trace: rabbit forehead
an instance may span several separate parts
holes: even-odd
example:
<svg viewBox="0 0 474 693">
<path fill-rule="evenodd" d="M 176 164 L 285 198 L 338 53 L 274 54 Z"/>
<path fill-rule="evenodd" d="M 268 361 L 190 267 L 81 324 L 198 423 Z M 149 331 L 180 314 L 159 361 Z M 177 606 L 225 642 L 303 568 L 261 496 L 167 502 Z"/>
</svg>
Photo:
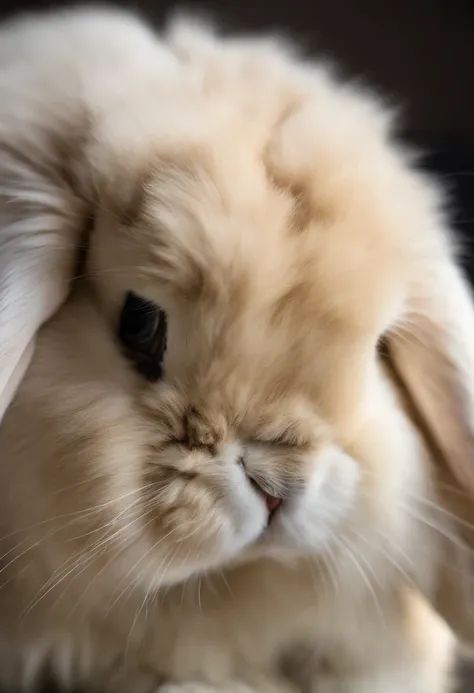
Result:
<svg viewBox="0 0 474 693">
<path fill-rule="evenodd" d="M 291 325 L 291 331 L 311 333 L 313 329 L 337 325 L 354 333 L 363 332 L 372 339 L 390 319 L 393 306 L 401 302 L 412 264 L 403 224 L 384 203 L 376 181 L 353 178 L 345 197 L 342 191 L 339 207 L 335 203 L 329 215 L 319 204 L 318 193 L 311 191 L 299 177 L 275 178 L 262 158 L 251 151 L 236 151 L 229 147 L 218 150 L 201 148 L 190 153 L 185 160 L 158 161 L 142 185 L 139 205 L 126 232 L 139 245 L 142 271 L 165 292 L 182 303 L 200 308 L 196 315 L 216 309 L 229 325 L 232 321 Z"/>
<path fill-rule="evenodd" d="M 127 226 L 147 257 L 147 270 L 177 293 L 189 299 L 212 297 L 217 302 L 231 292 L 241 293 L 244 283 L 249 287 L 248 296 L 256 303 L 269 299 L 269 293 L 277 301 L 285 294 L 287 305 L 291 296 L 313 309 L 319 301 L 322 313 L 334 313 L 337 303 L 343 303 L 342 316 L 350 320 L 352 306 L 362 298 L 368 303 L 396 286 L 400 288 L 408 273 L 410 250 L 401 216 L 392 212 L 395 204 L 403 205 L 403 199 L 384 207 L 387 201 L 377 188 L 378 180 L 354 176 L 340 192 L 340 199 L 331 200 L 332 210 L 324 209 L 326 191 L 321 185 L 321 196 L 297 177 L 277 178 L 257 153 L 227 147 L 225 151 L 202 147 L 189 153 L 186 160 L 158 160 L 140 187 L 139 204 Z M 367 283 L 377 284 L 378 292 L 367 291 Z"/>
</svg>

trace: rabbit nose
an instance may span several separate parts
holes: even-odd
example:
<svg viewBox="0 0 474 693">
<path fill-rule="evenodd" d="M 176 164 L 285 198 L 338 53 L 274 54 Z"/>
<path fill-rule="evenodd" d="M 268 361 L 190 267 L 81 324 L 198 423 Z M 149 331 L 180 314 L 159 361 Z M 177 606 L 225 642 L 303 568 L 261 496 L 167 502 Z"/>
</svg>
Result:
<svg viewBox="0 0 474 693">
<path fill-rule="evenodd" d="M 282 505 L 283 501 L 281 498 L 274 496 L 270 494 L 265 490 L 254 480 L 249 477 L 251 483 L 253 487 L 262 498 L 267 508 L 269 515 L 270 520 L 281 505 Z"/>
<path fill-rule="evenodd" d="M 243 457 L 239 457 L 238 462 L 243 468 L 246 473 L 251 485 L 262 499 L 264 501 L 268 511 L 270 519 L 273 515 L 283 503 L 283 499 L 272 495 L 258 484 L 258 482 L 248 474 L 245 465 L 245 461 Z"/>
<path fill-rule="evenodd" d="M 282 503 L 282 499 L 277 497 L 272 496 L 265 492 L 263 492 L 264 495 L 267 508 L 270 514 L 272 514 L 280 507 Z"/>
</svg>

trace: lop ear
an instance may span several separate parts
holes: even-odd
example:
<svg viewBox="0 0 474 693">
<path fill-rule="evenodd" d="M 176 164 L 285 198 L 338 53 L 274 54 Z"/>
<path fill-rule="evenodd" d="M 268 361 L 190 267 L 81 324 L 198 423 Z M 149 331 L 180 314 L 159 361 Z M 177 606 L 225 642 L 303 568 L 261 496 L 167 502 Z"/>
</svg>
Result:
<svg viewBox="0 0 474 693">
<path fill-rule="evenodd" d="M 391 360 L 406 389 L 436 452 L 440 463 L 435 470 L 439 486 L 438 501 L 442 507 L 443 521 L 453 518 L 453 523 L 443 538 L 446 542 L 440 557 L 440 576 L 435 599 L 435 606 L 458 634 L 474 644 L 474 378 L 474 307 L 470 289 L 447 246 L 428 262 L 422 260 L 404 321 L 387 339 Z"/>
<path fill-rule="evenodd" d="M 36 333 L 40 326 L 54 314 L 66 298 L 73 275 L 84 216 L 81 204 L 65 183 L 59 183 L 44 161 L 42 167 L 32 157 L 34 149 L 24 152 L 6 144 L 0 133 L 0 420 L 13 397 L 33 354 Z"/>
<path fill-rule="evenodd" d="M 90 208 L 92 182 L 90 172 L 85 170 L 81 154 L 90 126 L 82 95 L 87 90 L 80 75 L 82 65 L 85 78 L 96 73 L 94 57 L 95 41 L 102 51 L 105 36 L 116 36 L 100 12 L 75 10 L 41 15 L 25 15 L 2 24 L 0 31 L 0 422 L 33 355 L 35 336 L 40 326 L 56 312 L 68 294 L 74 272 L 81 236 Z M 89 63 L 85 60 L 81 35 L 85 33 L 90 39 Z M 121 70 L 113 64 L 119 75 Z"/>
</svg>

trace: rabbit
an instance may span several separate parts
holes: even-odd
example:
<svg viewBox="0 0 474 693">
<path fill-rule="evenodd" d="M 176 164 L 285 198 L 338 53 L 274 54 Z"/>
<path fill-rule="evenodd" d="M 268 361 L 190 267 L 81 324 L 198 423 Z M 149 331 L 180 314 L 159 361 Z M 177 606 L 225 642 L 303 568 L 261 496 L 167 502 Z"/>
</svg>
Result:
<svg viewBox="0 0 474 693">
<path fill-rule="evenodd" d="M 292 45 L 276 37 L 227 37 L 195 19 L 176 17 L 160 35 L 136 15 L 110 8 L 77 8 L 12 19 L 0 32 L 1 195 L 0 334 L 3 417 L 0 427 L 0 682 L 29 690 L 51 674 L 67 689 L 79 685 L 98 692 L 175 693 L 443 693 L 453 690 L 458 643 L 474 641 L 470 584 L 472 555 L 474 311 L 447 218 L 443 191 L 417 168 L 415 157 L 397 143 L 393 110 L 367 88 L 340 80 L 328 66 L 304 59 Z"/>
</svg>

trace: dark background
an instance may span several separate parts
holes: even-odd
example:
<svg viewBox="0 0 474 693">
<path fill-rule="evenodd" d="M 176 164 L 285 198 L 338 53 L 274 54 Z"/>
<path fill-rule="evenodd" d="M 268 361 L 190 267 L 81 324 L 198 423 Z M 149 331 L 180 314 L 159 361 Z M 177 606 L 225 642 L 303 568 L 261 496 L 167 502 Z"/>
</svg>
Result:
<svg viewBox="0 0 474 693">
<path fill-rule="evenodd" d="M 403 106 L 403 124 L 405 136 L 426 148 L 430 152 L 425 164 L 442 176 L 451 188 L 453 220 L 465 240 L 466 251 L 464 255 L 467 269 L 474 283 L 474 0 L 278 0 L 228 0 L 193 2 L 188 0 L 184 5 L 190 8 L 201 8 L 218 16 L 228 28 L 251 30 L 279 28 L 290 32 L 311 52 L 335 59 L 348 76 L 361 76 Z M 119 3 L 134 7 L 158 23 L 176 3 L 171 0 L 123 0 Z M 60 4 L 41 0 L 4 0 L 0 5 L 0 16 L 27 8 L 37 8 Z M 474 674 L 465 673 L 463 693 L 474 692 Z"/>
</svg>

